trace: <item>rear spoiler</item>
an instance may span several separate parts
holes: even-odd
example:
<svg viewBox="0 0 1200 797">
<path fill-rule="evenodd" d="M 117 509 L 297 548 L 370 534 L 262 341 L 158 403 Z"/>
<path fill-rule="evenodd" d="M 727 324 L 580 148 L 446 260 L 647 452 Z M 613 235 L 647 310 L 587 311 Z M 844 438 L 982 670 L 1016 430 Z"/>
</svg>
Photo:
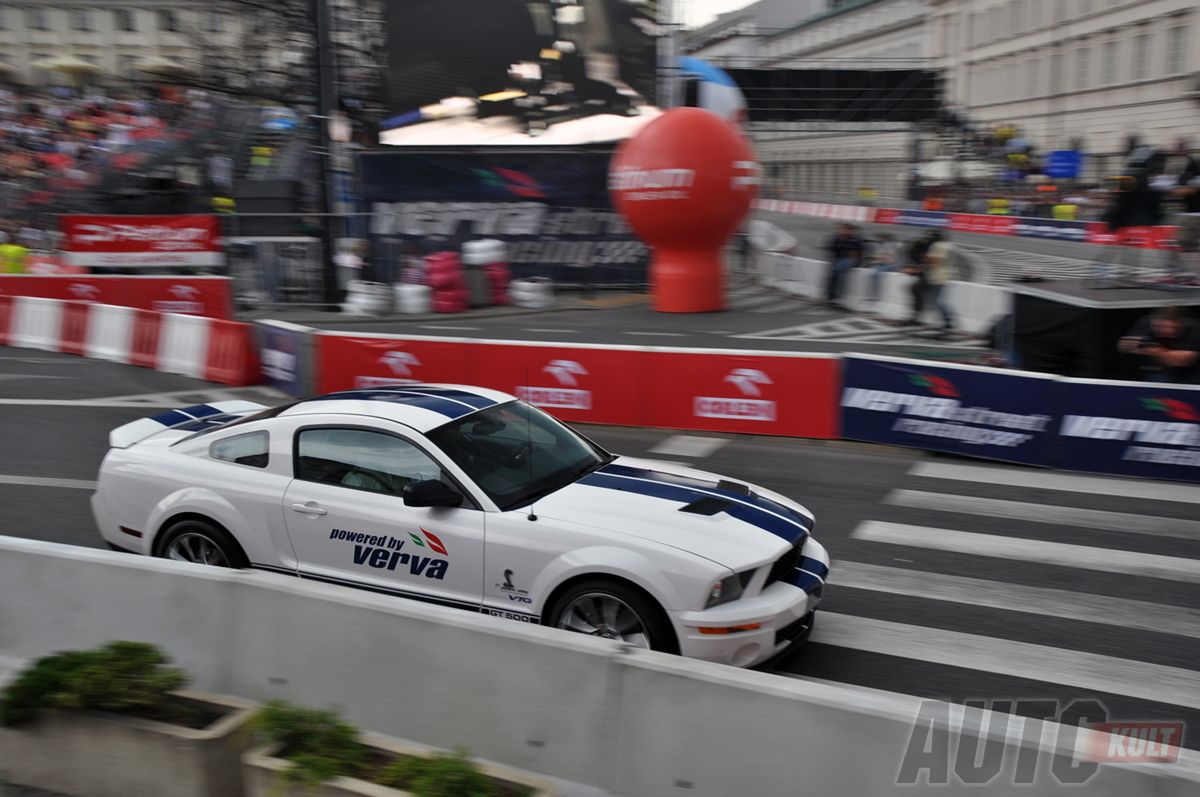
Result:
<svg viewBox="0 0 1200 797">
<path fill-rule="evenodd" d="M 108 437 L 111 448 L 126 448 L 168 430 L 179 430 L 195 432 L 226 425 L 246 415 L 266 409 L 265 405 L 247 401 L 232 400 L 205 404 L 195 405 L 176 410 L 172 410 L 152 417 L 142 418 L 113 429 Z"/>
</svg>

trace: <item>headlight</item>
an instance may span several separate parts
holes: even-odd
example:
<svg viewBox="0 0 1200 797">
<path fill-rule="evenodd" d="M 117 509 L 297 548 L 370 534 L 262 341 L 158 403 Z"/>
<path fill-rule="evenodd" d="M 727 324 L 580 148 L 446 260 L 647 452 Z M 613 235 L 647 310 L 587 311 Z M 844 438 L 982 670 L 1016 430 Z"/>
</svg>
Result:
<svg viewBox="0 0 1200 797">
<path fill-rule="evenodd" d="M 743 577 L 737 574 L 733 574 L 715 583 L 710 592 L 705 609 L 710 608 L 733 601 L 741 596 L 743 589 Z"/>
</svg>

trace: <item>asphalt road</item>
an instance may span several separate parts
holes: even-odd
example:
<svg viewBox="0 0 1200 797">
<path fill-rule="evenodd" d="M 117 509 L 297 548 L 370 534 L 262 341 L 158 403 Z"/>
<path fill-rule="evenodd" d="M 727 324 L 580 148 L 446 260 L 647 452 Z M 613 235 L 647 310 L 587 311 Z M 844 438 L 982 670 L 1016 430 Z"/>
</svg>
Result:
<svg viewBox="0 0 1200 797">
<path fill-rule="evenodd" d="M 1034 471 L 859 444 L 590 426 L 586 432 L 615 451 L 690 463 L 780 491 L 805 503 L 817 516 L 816 533 L 835 561 L 812 641 L 772 666 L 780 676 L 828 680 L 951 701 L 1049 699 L 1060 711 L 1074 699 L 1096 698 L 1115 720 L 1185 720 L 1185 745 L 1200 749 L 1200 492 L 1192 487 Z M 88 498 L 110 428 L 168 407 L 233 396 L 269 401 L 278 399 L 256 388 L 224 389 L 190 379 L 61 355 L 0 348 L 0 499 L 5 507 L 6 534 L 93 547 L 102 545 L 89 513 Z"/>
</svg>

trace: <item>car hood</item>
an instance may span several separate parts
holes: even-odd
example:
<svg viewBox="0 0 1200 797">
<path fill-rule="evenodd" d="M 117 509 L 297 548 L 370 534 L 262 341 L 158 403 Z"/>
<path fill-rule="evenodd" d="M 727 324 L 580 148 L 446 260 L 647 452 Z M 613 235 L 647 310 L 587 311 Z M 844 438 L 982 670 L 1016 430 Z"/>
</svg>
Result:
<svg viewBox="0 0 1200 797">
<path fill-rule="evenodd" d="M 537 501 L 536 510 L 540 517 L 609 530 L 613 533 L 632 536 L 690 552 L 736 571 L 773 561 L 811 531 L 814 518 L 804 507 L 785 497 L 753 485 L 725 480 L 717 475 L 665 462 L 622 457 L 547 497 Z"/>
</svg>

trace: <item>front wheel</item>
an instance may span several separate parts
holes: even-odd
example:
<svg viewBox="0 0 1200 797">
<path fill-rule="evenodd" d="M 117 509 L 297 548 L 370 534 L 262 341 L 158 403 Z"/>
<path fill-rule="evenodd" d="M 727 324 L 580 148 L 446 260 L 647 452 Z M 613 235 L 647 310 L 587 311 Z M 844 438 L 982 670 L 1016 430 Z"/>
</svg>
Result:
<svg viewBox="0 0 1200 797">
<path fill-rule="evenodd" d="M 639 592 L 622 584 L 609 581 L 598 580 L 579 583 L 565 591 L 555 602 L 549 615 L 549 625 L 559 628 L 596 637 L 621 641 L 634 647 L 675 653 L 674 636 L 669 623 L 656 605 Z"/>
<path fill-rule="evenodd" d="M 226 531 L 207 521 L 196 519 L 177 521 L 165 531 L 157 555 L 163 558 L 203 565 L 240 569 L 248 566 L 248 562 L 241 548 Z"/>
</svg>

